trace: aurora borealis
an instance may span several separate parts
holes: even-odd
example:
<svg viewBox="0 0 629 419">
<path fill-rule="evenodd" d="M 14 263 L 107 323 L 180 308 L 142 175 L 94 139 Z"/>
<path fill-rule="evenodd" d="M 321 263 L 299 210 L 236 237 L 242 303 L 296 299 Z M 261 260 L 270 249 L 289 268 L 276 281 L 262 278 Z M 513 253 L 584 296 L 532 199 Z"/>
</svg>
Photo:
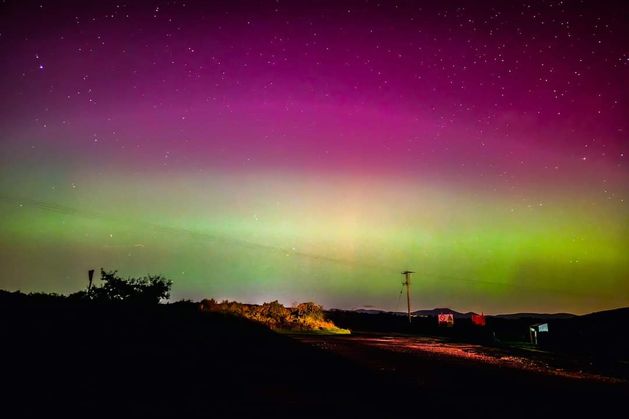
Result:
<svg viewBox="0 0 629 419">
<path fill-rule="evenodd" d="M 85 2 L 9 1 L 0 6 L 1 101 L 0 116 L 0 289 L 67 293 L 85 286 L 88 268 L 118 269 L 122 275 L 163 274 L 174 281 L 173 298 L 228 298 L 248 302 L 313 300 L 327 307 L 402 309 L 398 299 L 402 269 L 414 270 L 413 297 L 415 308 L 445 307 L 489 313 L 527 311 L 586 312 L 629 305 L 629 167 L 627 161 L 629 37 L 625 5 L 592 1 L 515 2 L 273 2 Z"/>
</svg>

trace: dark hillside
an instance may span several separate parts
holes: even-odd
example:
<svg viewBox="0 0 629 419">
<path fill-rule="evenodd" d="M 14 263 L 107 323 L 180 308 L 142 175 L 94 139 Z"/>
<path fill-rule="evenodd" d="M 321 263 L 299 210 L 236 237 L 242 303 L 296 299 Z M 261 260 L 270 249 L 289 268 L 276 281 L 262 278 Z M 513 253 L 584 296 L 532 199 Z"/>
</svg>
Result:
<svg viewBox="0 0 629 419">
<path fill-rule="evenodd" d="M 330 409 L 364 408 L 366 412 L 379 411 L 379 399 L 387 396 L 386 383 L 377 383 L 375 376 L 336 357 L 272 332 L 264 326 L 228 315 L 200 312 L 196 303 L 144 306 L 125 304 L 98 304 L 82 301 L 71 302 L 63 297 L 35 296 L 3 292 L 0 296 L 0 317 L 2 321 L 2 343 L 3 381 L 6 385 L 5 395 L 11 406 L 3 406 L 19 414 L 44 414 L 48 417 L 54 413 L 82 413 L 145 415 L 177 415 L 181 414 L 226 415 L 264 414 L 273 411 L 277 415 L 288 415 L 297 408 L 315 415 Z M 346 384 L 345 377 L 351 377 L 351 385 Z"/>
</svg>

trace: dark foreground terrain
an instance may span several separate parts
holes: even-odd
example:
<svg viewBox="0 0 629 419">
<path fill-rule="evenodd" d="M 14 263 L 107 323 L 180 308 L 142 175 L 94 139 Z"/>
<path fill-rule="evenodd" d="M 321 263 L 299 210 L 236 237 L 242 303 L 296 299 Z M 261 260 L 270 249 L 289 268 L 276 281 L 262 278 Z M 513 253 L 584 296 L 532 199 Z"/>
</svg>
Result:
<svg viewBox="0 0 629 419">
<path fill-rule="evenodd" d="M 558 414 L 583 413 L 597 414 L 611 413 L 621 405 L 623 398 L 629 396 L 629 382 L 619 378 L 580 370 L 563 358 L 544 353 L 527 353 L 523 351 L 450 341 L 443 338 L 372 334 L 359 334 L 352 336 L 297 336 L 298 340 L 337 354 L 385 377 L 395 380 L 396 384 L 406 386 L 414 395 L 412 400 L 428 400 L 426 406 L 446 414 L 463 414 L 496 416 L 505 415 L 526 415 L 528 409 L 534 407 L 537 412 Z"/>
<path fill-rule="evenodd" d="M 71 415 L 91 416 L 270 417 L 424 417 L 428 415 L 488 417 L 591 414 L 600 416 L 623 411 L 629 388 L 624 380 L 610 380 L 593 375 L 557 374 L 534 368 L 518 368 L 510 365 L 508 355 L 493 356 L 501 362 L 485 362 L 473 356 L 457 356 L 447 351 L 470 350 L 420 338 L 367 335 L 344 337 L 279 335 L 257 324 L 217 313 L 201 313 L 193 303 L 147 306 L 76 303 L 31 298 L 4 302 L 0 305 L 2 380 L 2 411 L 9 417 L 23 416 L 60 417 Z M 477 354 L 487 354 L 476 347 Z"/>
</svg>

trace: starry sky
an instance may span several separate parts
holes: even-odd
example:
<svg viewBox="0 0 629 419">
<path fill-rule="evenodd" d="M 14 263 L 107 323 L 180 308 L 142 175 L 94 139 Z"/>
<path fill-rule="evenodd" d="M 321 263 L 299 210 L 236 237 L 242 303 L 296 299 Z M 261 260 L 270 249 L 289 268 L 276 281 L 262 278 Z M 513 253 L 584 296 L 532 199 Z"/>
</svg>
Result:
<svg viewBox="0 0 629 419">
<path fill-rule="evenodd" d="M 629 166 L 627 162 L 629 34 L 626 4 L 600 1 L 215 1 L 7 1 L 0 3 L 0 219 L 0 289 L 68 293 L 85 286 L 88 268 L 118 269 L 122 275 L 163 274 L 174 280 L 173 299 L 229 298 L 248 302 L 313 300 L 327 307 L 405 309 L 400 296 L 402 270 L 413 269 L 413 303 L 416 308 L 449 307 L 488 313 L 530 311 L 582 313 L 629 305 Z"/>
</svg>

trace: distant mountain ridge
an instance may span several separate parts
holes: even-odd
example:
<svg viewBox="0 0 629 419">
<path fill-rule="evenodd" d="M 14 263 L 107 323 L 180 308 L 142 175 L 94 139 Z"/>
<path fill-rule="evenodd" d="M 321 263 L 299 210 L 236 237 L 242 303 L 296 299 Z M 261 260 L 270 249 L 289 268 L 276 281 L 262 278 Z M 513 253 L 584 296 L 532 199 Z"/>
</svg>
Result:
<svg viewBox="0 0 629 419">
<path fill-rule="evenodd" d="M 622 307 L 613 309 L 605 310 L 579 315 L 571 313 L 540 313 L 526 312 L 503 314 L 485 314 L 485 316 L 510 320 L 528 319 L 547 320 L 582 319 L 582 320 L 597 319 L 612 319 L 621 318 L 629 321 L 629 307 Z M 440 308 L 426 309 L 413 311 L 412 315 L 417 317 L 426 316 L 436 316 L 443 313 L 452 314 L 456 318 L 471 318 L 472 314 L 482 314 L 473 312 L 460 312 L 445 307 Z M 332 308 L 328 311 L 346 312 L 350 312 L 373 315 L 384 314 L 406 316 L 407 312 L 382 310 L 375 308 L 361 308 L 348 310 Z"/>
<path fill-rule="evenodd" d="M 520 313 L 499 314 L 491 315 L 487 315 L 485 316 L 508 319 L 522 319 L 526 318 L 544 320 L 550 320 L 567 319 L 580 316 L 570 313 L 535 313 L 524 312 Z M 412 315 L 417 317 L 426 316 L 436 316 L 439 314 L 452 314 L 456 318 L 470 318 L 474 314 L 480 314 L 482 313 L 468 312 L 461 312 L 445 307 L 440 308 L 416 310 L 412 312 Z M 361 309 L 348 310 L 332 309 L 332 311 L 350 311 L 365 314 L 383 314 L 406 315 L 406 312 L 390 311 L 372 308 L 359 308 Z"/>
<path fill-rule="evenodd" d="M 435 309 L 421 310 L 414 311 L 411 313 L 415 316 L 436 316 L 439 314 L 452 314 L 454 318 L 471 318 L 472 314 L 476 314 L 471 312 L 464 313 L 458 312 L 449 308 L 433 308 Z"/>
<path fill-rule="evenodd" d="M 555 319 L 566 319 L 575 317 L 579 316 L 571 313 L 513 313 L 511 314 L 502 314 L 494 315 L 493 317 L 508 319 L 516 319 L 529 318 L 550 320 Z"/>
<path fill-rule="evenodd" d="M 436 308 L 432 309 L 417 310 L 412 312 L 412 316 L 436 316 L 444 313 L 449 314 L 453 314 L 455 318 L 471 318 L 472 314 L 478 314 L 471 312 L 464 313 L 458 312 L 449 308 Z M 365 314 L 383 314 L 402 315 L 406 316 L 408 314 L 406 312 L 394 311 L 388 311 L 379 309 L 367 308 L 360 308 L 358 309 L 349 310 L 337 309 L 332 309 L 329 311 L 345 311 L 358 313 Z"/>
<path fill-rule="evenodd" d="M 384 313 L 391 314 L 403 314 L 399 312 L 391 312 L 383 310 L 377 309 L 356 309 L 354 310 L 347 310 L 348 311 L 353 311 L 358 313 L 369 314 L 380 314 Z M 335 311 L 347 311 L 345 310 L 341 310 L 333 309 Z"/>
</svg>

